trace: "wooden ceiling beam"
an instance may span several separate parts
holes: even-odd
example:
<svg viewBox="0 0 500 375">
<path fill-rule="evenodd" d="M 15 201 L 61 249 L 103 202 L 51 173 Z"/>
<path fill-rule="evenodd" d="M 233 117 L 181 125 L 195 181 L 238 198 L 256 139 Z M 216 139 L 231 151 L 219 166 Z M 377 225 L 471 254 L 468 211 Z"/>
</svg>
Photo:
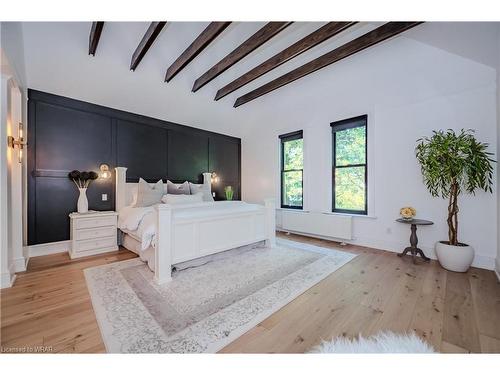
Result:
<svg viewBox="0 0 500 375">
<path fill-rule="evenodd" d="M 104 23 L 105 22 L 92 22 L 91 31 L 90 30 L 89 41 L 89 55 L 91 55 L 95 56 L 95 54 L 100 38 L 103 29 Z"/>
<path fill-rule="evenodd" d="M 137 67 L 153 43 L 167 22 L 151 22 L 151 23 L 138 46 L 133 54 L 130 66 L 130 70 L 134 71 Z"/>
<path fill-rule="evenodd" d="M 228 27 L 232 22 L 211 22 L 190 45 L 170 66 L 167 70 L 165 77 L 165 82 L 168 82 L 172 79 L 200 53 Z"/>
<path fill-rule="evenodd" d="M 292 23 L 293 22 L 269 22 L 230 53 L 207 71 L 195 81 L 193 86 L 192 91 L 195 92 L 221 74 L 260 46 L 276 35 Z"/>
<path fill-rule="evenodd" d="M 281 76 L 238 98 L 234 104 L 235 108 L 275 90 L 316 71 L 363 50 L 401 33 L 422 23 L 423 22 L 389 22 L 319 57 Z"/>
<path fill-rule="evenodd" d="M 222 98 L 254 80 L 308 50 L 334 36 L 358 22 L 330 22 L 278 53 L 262 63 L 218 90 L 214 100 L 218 100 Z"/>
</svg>

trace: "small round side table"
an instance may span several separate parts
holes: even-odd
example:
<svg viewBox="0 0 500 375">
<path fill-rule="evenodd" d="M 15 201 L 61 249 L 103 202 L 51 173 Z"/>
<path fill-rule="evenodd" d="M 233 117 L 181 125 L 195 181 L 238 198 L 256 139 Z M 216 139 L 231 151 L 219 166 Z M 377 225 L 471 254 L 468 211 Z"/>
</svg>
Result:
<svg viewBox="0 0 500 375">
<path fill-rule="evenodd" d="M 417 247 L 418 242 L 418 238 L 416 233 L 418 225 L 433 225 L 434 223 L 428 220 L 416 219 L 407 220 L 400 218 L 396 220 L 397 222 L 411 225 L 410 246 L 405 248 L 403 252 L 397 255 L 401 257 L 404 256 L 409 252 L 410 252 L 413 258 L 413 263 L 416 264 L 416 256 L 419 255 L 427 262 L 430 261 L 430 258 L 426 257 L 422 250 Z"/>
</svg>

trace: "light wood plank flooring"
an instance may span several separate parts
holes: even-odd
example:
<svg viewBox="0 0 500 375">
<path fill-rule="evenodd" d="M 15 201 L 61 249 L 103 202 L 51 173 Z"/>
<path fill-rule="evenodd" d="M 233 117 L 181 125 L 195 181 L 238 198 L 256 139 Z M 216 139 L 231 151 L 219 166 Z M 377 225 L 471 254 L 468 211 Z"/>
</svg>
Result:
<svg viewBox="0 0 500 375">
<path fill-rule="evenodd" d="M 307 351 L 323 339 L 329 339 L 337 335 L 352 336 L 373 334 L 381 330 L 392 330 L 397 332 L 414 331 L 442 352 L 489 352 L 500 353 L 500 285 L 493 272 L 474 268 L 463 274 L 445 271 L 436 263 L 412 265 L 410 258 L 402 259 L 393 253 L 348 245 L 341 249 L 360 255 L 352 261 L 310 289 L 226 347 L 220 352 L 229 353 L 266 353 L 281 352 L 298 353 Z M 28 271 L 18 275 L 15 286 L 1 291 L 1 345 L 4 352 L 10 348 L 22 347 L 49 346 L 55 352 L 104 352 L 104 348 L 90 300 L 82 270 L 89 267 L 136 257 L 132 252 L 122 251 L 72 261 L 66 254 L 57 254 L 31 259 Z M 291 235 L 286 238 L 327 247 L 339 247 L 338 243 Z"/>
</svg>

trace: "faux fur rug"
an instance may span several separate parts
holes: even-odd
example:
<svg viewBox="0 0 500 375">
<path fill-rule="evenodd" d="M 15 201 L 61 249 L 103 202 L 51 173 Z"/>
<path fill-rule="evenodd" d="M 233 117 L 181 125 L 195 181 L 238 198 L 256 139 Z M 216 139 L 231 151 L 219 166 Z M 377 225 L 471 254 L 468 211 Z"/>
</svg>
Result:
<svg viewBox="0 0 500 375">
<path fill-rule="evenodd" d="M 96 316 L 107 351 L 117 353 L 189 353 L 216 352 L 345 264 L 356 256 L 352 254 L 286 240 L 278 239 L 278 247 L 270 248 L 263 246 L 241 248 L 222 253 L 210 259 L 208 263 L 184 269 L 173 274 L 173 281 L 159 287 L 153 280 L 153 274 L 146 265 L 137 258 L 92 268 L 85 269 L 85 276 Z"/>
<path fill-rule="evenodd" d="M 387 332 L 382 332 L 368 338 L 364 338 L 360 335 L 358 339 L 351 339 L 343 337 L 336 338 L 330 341 L 325 341 L 321 344 L 313 349 L 310 353 L 435 353 L 434 348 L 413 333 L 409 334 L 397 334 L 389 331 Z"/>
</svg>

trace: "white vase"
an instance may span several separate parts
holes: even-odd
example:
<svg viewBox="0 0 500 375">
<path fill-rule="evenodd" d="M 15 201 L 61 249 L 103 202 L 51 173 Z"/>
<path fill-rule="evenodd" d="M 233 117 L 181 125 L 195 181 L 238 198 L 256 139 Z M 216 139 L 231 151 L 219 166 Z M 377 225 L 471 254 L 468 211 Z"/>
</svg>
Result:
<svg viewBox="0 0 500 375">
<path fill-rule="evenodd" d="M 88 200 L 86 194 L 86 192 L 87 188 L 79 188 L 79 196 L 77 204 L 77 207 L 78 213 L 87 213 L 88 211 Z"/>
<path fill-rule="evenodd" d="M 460 246 L 456 246 L 450 245 L 446 243 L 441 242 L 437 242 L 435 246 L 435 250 L 437 258 L 442 267 L 448 270 L 456 272 L 466 272 L 472 264 L 474 257 L 474 250 L 471 246 L 463 244 Z"/>
</svg>

